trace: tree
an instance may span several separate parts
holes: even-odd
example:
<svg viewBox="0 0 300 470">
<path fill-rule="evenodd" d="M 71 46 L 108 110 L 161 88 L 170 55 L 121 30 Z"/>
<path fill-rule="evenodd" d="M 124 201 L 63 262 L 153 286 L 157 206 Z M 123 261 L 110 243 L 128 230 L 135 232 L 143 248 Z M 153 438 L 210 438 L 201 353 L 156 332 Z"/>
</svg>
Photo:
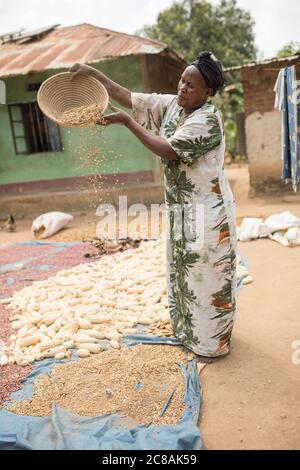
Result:
<svg viewBox="0 0 300 470">
<path fill-rule="evenodd" d="M 256 59 L 256 49 L 254 43 L 254 35 L 253 31 L 254 23 L 250 13 L 237 6 L 237 0 L 220 0 L 216 6 L 205 0 L 183 0 L 175 2 L 168 8 L 159 13 L 156 24 L 144 27 L 139 33 L 151 38 L 165 42 L 174 50 L 184 57 L 189 62 L 195 59 L 201 50 L 210 50 L 219 58 L 225 67 L 239 65 Z"/>
<path fill-rule="evenodd" d="M 282 58 L 295 55 L 300 54 L 300 43 L 298 42 L 291 41 L 282 47 L 278 52 L 276 56 L 279 58 Z"/>
<path fill-rule="evenodd" d="M 224 118 L 225 133 L 226 139 L 226 150 L 227 156 L 229 156 L 234 160 L 236 152 L 237 127 L 236 114 L 243 111 L 243 91 L 241 83 L 236 82 L 226 87 L 224 91 L 220 94 L 216 95 L 213 100 L 215 105 L 220 109 L 223 114 Z"/>
<path fill-rule="evenodd" d="M 210 50 L 219 58 L 225 68 L 232 66 L 255 61 L 257 52 L 254 43 L 254 22 L 250 13 L 237 6 L 237 0 L 219 0 L 218 4 L 214 5 L 207 0 L 177 0 L 171 6 L 160 13 L 155 24 L 151 26 L 145 26 L 139 33 L 151 38 L 165 42 L 174 50 L 184 57 L 188 63 L 193 61 L 201 50 Z M 222 110 L 225 120 L 225 129 L 228 154 L 234 159 L 236 143 L 236 113 L 243 110 L 243 97 L 242 88 L 237 75 L 232 74 L 230 82 L 235 82 L 232 91 L 223 93 L 216 96 L 213 101 Z"/>
</svg>

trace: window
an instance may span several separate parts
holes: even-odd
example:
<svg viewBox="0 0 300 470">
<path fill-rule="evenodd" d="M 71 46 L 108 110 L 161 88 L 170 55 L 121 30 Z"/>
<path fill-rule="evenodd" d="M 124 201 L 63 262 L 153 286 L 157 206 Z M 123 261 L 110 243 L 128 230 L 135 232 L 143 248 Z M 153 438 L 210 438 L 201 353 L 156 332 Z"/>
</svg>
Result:
<svg viewBox="0 0 300 470">
<path fill-rule="evenodd" d="M 62 151 L 62 147 L 59 127 L 45 116 L 40 110 L 36 102 L 31 103 L 9 105 L 9 112 L 12 132 L 16 154 L 31 154 L 45 152 L 57 152 Z"/>
<path fill-rule="evenodd" d="M 31 92 L 38 91 L 41 85 L 41 83 L 29 83 L 31 84 L 27 84 L 27 91 Z"/>
</svg>

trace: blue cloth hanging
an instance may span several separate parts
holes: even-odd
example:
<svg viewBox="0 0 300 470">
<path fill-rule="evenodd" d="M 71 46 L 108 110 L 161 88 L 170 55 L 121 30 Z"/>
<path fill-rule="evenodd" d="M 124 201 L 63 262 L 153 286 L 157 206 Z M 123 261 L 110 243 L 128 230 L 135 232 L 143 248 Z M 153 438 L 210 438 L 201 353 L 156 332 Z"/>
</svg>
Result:
<svg viewBox="0 0 300 470">
<path fill-rule="evenodd" d="M 275 104 L 275 108 L 279 109 L 282 113 L 282 177 L 286 183 L 291 182 L 293 190 L 297 192 L 297 186 L 300 181 L 300 100 L 297 93 L 297 84 L 295 66 L 291 66 L 280 70 L 274 90 L 276 93 Z"/>
</svg>

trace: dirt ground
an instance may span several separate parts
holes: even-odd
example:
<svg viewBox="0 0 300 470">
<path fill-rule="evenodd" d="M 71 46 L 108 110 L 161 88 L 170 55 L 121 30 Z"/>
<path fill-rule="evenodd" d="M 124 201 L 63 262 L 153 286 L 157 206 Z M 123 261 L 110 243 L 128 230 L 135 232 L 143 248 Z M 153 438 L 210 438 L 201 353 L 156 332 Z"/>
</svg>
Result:
<svg viewBox="0 0 300 470">
<path fill-rule="evenodd" d="M 233 335 L 232 352 L 228 357 L 205 367 L 201 374 L 203 398 L 200 426 L 207 449 L 300 449 L 300 362 L 297 366 L 292 360 L 293 349 L 292 343 L 300 338 L 300 291 L 299 287 L 300 271 L 300 247 L 287 248 L 267 238 L 255 241 L 239 243 L 238 249 L 246 256 L 254 283 L 244 287 L 238 297 L 237 317 Z M 239 224 L 243 217 L 266 217 L 272 214 L 287 210 L 300 218 L 300 199 L 291 192 L 290 195 L 259 198 L 248 198 L 249 183 L 247 166 L 228 168 L 228 173 L 237 204 L 237 223 Z M 95 235 L 95 217 L 93 213 L 77 213 L 70 227 L 48 240 L 64 241 L 81 240 Z M 17 220 L 17 231 L 12 233 L 0 231 L 0 244 L 30 240 L 31 219 Z"/>
</svg>

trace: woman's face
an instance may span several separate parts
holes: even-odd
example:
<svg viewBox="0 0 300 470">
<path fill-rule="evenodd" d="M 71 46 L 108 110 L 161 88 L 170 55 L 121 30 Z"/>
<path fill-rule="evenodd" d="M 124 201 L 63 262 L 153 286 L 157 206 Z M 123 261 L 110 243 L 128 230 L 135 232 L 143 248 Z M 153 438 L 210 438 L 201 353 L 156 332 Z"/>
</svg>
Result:
<svg viewBox="0 0 300 470">
<path fill-rule="evenodd" d="M 184 111 L 189 112 L 189 113 L 197 109 L 203 105 L 206 101 L 208 97 L 212 95 L 212 88 L 208 87 L 202 75 L 199 71 L 194 65 L 191 65 L 186 68 L 182 74 L 181 78 L 178 85 L 178 92 L 177 101 L 178 105 L 184 109 Z"/>
</svg>

